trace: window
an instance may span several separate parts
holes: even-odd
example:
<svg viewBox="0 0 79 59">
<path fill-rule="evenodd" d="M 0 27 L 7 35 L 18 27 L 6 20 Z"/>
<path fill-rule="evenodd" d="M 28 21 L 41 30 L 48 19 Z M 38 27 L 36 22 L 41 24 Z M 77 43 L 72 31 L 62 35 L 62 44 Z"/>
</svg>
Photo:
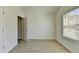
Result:
<svg viewBox="0 0 79 59">
<path fill-rule="evenodd" d="M 63 36 L 76 40 L 79 40 L 79 8 L 78 8 L 76 9 L 75 9 L 63 15 Z"/>
</svg>

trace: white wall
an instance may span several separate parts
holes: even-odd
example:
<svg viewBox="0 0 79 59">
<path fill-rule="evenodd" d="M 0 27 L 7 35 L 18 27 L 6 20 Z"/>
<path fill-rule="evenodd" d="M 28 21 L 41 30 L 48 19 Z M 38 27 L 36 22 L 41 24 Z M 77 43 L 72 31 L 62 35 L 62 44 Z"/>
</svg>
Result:
<svg viewBox="0 0 79 59">
<path fill-rule="evenodd" d="M 15 7 L 16 13 L 16 15 L 20 16 L 24 18 L 25 16 L 23 12 L 21 11 L 20 7 L 16 6 L 18 7 Z"/>
<path fill-rule="evenodd" d="M 56 28 L 56 14 L 60 7 L 61 6 L 22 6 L 20 7 L 24 14 L 26 15 L 27 21 L 26 20 L 27 26 L 29 28 L 25 29 L 28 33 L 28 35 L 26 34 L 28 39 L 55 39 L 56 37 L 56 30 L 55 32 Z"/>
<path fill-rule="evenodd" d="M 20 9 L 17 7 L 11 7 L 13 6 L 7 7 L 7 6 L 2 8 L 4 8 L 4 17 L 3 15 L 4 19 L 4 43 L 3 41 L 4 45 L 5 49 L 4 48 L 5 51 L 3 52 L 8 52 L 18 44 L 17 40 L 18 42 L 18 39 L 17 32 L 18 34 L 17 29 L 18 29 L 17 24 L 17 16 L 19 16 L 19 15 L 23 17 L 24 16 Z"/>
<path fill-rule="evenodd" d="M 3 13 L 3 9 L 4 8 L 0 7 L 0 53 L 4 52 L 3 51 L 3 43 L 4 45 L 3 40 L 3 31 L 2 33 L 3 25 L 3 16 L 2 11 Z"/>
<path fill-rule="evenodd" d="M 27 17 L 28 21 L 28 39 L 55 39 L 56 34 L 55 33 L 55 32 L 56 28 L 55 30 L 56 24 L 55 22 L 56 18 L 55 20 L 55 15 L 49 13 L 45 14 L 47 13 L 41 13 L 37 12 L 39 13 L 29 13 Z"/>
<path fill-rule="evenodd" d="M 79 52 L 79 41 L 70 39 L 65 37 L 64 38 L 62 32 L 63 34 L 63 23 L 62 19 L 63 21 L 62 15 L 67 12 L 75 8 L 75 5 L 74 7 L 72 6 L 68 7 L 70 6 L 66 6 L 61 8 L 60 9 L 57 14 L 56 17 L 57 15 L 56 22 L 56 37 L 57 41 L 58 41 L 62 44 L 68 49 L 72 52 Z"/>
</svg>

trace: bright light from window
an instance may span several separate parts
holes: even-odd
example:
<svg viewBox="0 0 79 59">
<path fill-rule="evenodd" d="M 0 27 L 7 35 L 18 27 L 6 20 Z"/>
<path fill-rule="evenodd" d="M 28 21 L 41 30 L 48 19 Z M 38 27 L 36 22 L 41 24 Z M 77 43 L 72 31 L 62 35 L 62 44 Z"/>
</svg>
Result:
<svg viewBox="0 0 79 59">
<path fill-rule="evenodd" d="M 76 9 L 75 9 L 63 15 L 63 36 L 76 40 L 79 40 L 79 8 L 78 8 Z"/>
</svg>

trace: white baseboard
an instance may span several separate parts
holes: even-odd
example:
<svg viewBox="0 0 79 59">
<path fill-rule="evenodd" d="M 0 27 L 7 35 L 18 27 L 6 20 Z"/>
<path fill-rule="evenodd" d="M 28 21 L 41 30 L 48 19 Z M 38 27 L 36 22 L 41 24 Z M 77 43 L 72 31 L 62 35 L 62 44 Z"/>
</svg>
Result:
<svg viewBox="0 0 79 59">
<path fill-rule="evenodd" d="M 55 39 L 30 39 L 27 41 L 32 40 L 57 40 Z"/>
<path fill-rule="evenodd" d="M 10 47 L 5 53 L 9 53 L 12 49 L 18 45 L 18 43 L 13 43 Z"/>
<path fill-rule="evenodd" d="M 72 50 L 65 44 L 61 41 L 59 40 L 55 40 L 58 42 L 68 50 L 70 50 L 68 51 L 72 53 Z"/>
</svg>

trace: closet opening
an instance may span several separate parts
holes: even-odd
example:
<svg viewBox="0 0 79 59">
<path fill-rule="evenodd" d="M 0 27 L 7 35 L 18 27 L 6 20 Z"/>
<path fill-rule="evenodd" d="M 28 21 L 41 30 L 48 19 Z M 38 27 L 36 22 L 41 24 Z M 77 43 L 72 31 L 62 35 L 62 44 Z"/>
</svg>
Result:
<svg viewBox="0 0 79 59">
<path fill-rule="evenodd" d="M 24 39 L 24 25 L 23 18 L 19 16 L 18 17 L 18 43 L 22 40 Z"/>
</svg>

